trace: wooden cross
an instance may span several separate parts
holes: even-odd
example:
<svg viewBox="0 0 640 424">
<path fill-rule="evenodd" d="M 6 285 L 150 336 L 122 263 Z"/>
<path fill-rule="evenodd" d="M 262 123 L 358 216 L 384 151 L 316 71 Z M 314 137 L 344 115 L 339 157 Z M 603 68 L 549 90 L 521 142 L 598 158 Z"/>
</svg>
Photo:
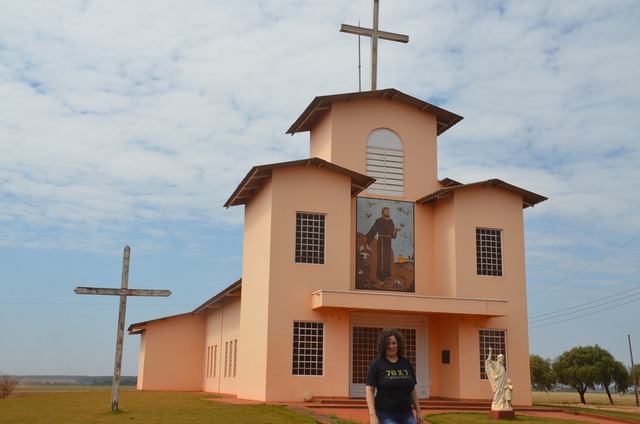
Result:
<svg viewBox="0 0 640 424">
<path fill-rule="evenodd" d="M 137 289 L 128 289 L 128 279 L 130 259 L 130 246 L 124 247 L 121 287 L 120 289 L 114 288 L 77 287 L 73 290 L 77 294 L 104 295 L 115 295 L 120 296 L 120 300 L 116 349 L 113 383 L 112 388 L 112 397 L 111 410 L 114 411 L 118 410 L 118 402 L 122 361 L 125 321 L 127 296 L 158 296 L 167 297 L 171 295 L 171 291 L 167 290 Z"/>
<path fill-rule="evenodd" d="M 360 36 L 366 36 L 371 38 L 371 91 L 377 90 L 377 67 L 378 45 L 378 39 L 400 42 L 404 43 L 408 43 L 409 39 L 408 35 L 393 33 L 378 30 L 379 12 L 379 0 L 373 0 L 373 27 L 372 29 L 353 26 L 346 24 L 342 24 L 340 31 L 353 34 Z"/>
</svg>

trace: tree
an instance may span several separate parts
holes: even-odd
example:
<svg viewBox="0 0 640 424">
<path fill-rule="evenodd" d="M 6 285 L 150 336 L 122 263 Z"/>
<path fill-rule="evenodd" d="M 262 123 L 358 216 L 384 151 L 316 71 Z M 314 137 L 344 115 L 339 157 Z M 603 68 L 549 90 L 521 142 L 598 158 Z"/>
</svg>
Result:
<svg viewBox="0 0 640 424">
<path fill-rule="evenodd" d="M 559 383 L 567 385 L 577 390 L 580 396 L 580 403 L 586 404 L 584 395 L 588 388 L 595 389 L 596 385 L 600 383 L 600 372 L 594 347 L 590 346 L 579 346 L 565 352 L 555 359 L 553 365 L 553 369 L 557 376 Z"/>
<path fill-rule="evenodd" d="M 632 385 L 634 385 L 640 389 L 640 364 L 635 364 L 631 373 L 632 375 Z"/>
<path fill-rule="evenodd" d="M 617 360 L 606 350 L 597 345 L 593 346 L 577 347 L 560 355 L 553 364 L 553 368 L 556 373 L 560 383 L 569 385 L 578 391 L 581 403 L 586 404 L 584 396 L 587 389 L 594 389 L 599 385 L 605 389 L 611 404 L 613 404 L 610 388 L 613 385 L 618 393 L 626 393 L 631 381 L 629 373 L 623 363 Z"/>
<path fill-rule="evenodd" d="M 550 359 L 545 359 L 538 355 L 532 354 L 534 355 L 530 355 L 530 364 L 531 382 L 534 389 L 546 392 L 553 390 L 557 382 L 557 377 L 552 368 L 552 363 Z"/>
<path fill-rule="evenodd" d="M 615 361 L 613 373 L 613 382 L 618 393 L 623 394 L 628 393 L 628 388 L 633 385 L 632 375 L 623 363 L 619 361 Z"/>
<path fill-rule="evenodd" d="M 613 400 L 609 388 L 610 385 L 614 385 L 618 393 L 626 393 L 631 381 L 629 373 L 625 366 L 621 362 L 616 360 L 607 350 L 603 349 L 596 345 L 594 349 L 599 366 L 599 370 L 600 374 L 599 379 L 599 383 L 605 390 L 608 396 L 610 402 L 613 406 Z"/>
<path fill-rule="evenodd" d="M 19 384 L 19 380 L 17 378 L 4 374 L 0 374 L 0 399 L 6 398 L 11 395 L 16 386 Z"/>
</svg>

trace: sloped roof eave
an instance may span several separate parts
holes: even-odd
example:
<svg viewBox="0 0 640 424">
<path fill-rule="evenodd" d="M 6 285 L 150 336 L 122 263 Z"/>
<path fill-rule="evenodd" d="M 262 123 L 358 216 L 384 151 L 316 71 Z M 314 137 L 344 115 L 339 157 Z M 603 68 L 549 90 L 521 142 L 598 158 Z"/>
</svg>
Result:
<svg viewBox="0 0 640 424">
<path fill-rule="evenodd" d="M 306 159 L 256 166 L 251 169 L 224 205 L 225 208 L 245 204 L 254 196 L 271 175 L 273 170 L 278 168 L 298 166 L 313 166 L 317 168 L 321 167 L 347 176 L 351 178 L 351 195 L 354 196 L 360 193 L 375 181 L 375 178 L 370 177 L 337 165 L 319 158 L 314 157 Z"/>
<path fill-rule="evenodd" d="M 177 314 L 140 322 L 130 324 L 128 328 L 127 327 L 127 332 L 131 335 L 135 335 L 139 334 L 144 331 L 146 325 L 152 323 L 174 318 L 193 314 L 190 312 L 185 313 Z"/>
<path fill-rule="evenodd" d="M 172 318 L 189 315 L 195 315 L 219 303 L 229 296 L 241 296 L 242 279 L 240 279 L 235 282 L 214 296 L 192 311 L 180 314 L 169 316 L 159 318 L 131 324 L 127 330 L 130 335 L 135 335 L 144 331 L 144 327 L 150 323 L 166 320 Z"/>
<path fill-rule="evenodd" d="M 192 314 L 197 314 L 208 308 L 212 307 L 218 303 L 222 302 L 226 297 L 232 296 L 236 297 L 241 295 L 242 283 L 242 279 L 240 279 L 235 282 L 211 298 L 206 301 L 201 305 L 192 311 Z"/>
<path fill-rule="evenodd" d="M 348 102 L 359 99 L 376 98 L 399 101 L 415 108 L 422 112 L 426 112 L 436 116 L 437 120 L 437 135 L 440 135 L 459 122 L 463 119 L 463 117 L 444 109 L 404 93 L 392 88 L 388 88 L 374 91 L 366 91 L 320 96 L 315 98 L 285 133 L 292 135 L 296 133 L 310 131 L 317 122 L 322 119 L 331 108 L 331 105 L 336 102 Z"/>
<path fill-rule="evenodd" d="M 457 190 L 483 186 L 488 187 L 500 188 L 522 196 L 523 202 L 523 209 L 534 206 L 539 203 L 546 201 L 548 198 L 546 197 L 507 183 L 499 179 L 491 179 L 467 184 L 454 185 L 442 188 L 417 200 L 416 203 L 421 204 L 431 203 L 442 197 L 447 197 Z"/>
</svg>

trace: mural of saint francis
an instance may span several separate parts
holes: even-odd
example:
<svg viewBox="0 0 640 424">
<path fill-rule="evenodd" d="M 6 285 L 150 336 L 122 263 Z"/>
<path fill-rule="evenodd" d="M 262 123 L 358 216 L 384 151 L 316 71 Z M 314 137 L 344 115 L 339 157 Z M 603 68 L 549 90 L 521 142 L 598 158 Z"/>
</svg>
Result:
<svg viewBox="0 0 640 424">
<path fill-rule="evenodd" d="M 370 289 L 415 292 L 414 255 L 414 204 L 410 202 L 396 201 L 381 199 L 358 197 L 356 215 L 356 289 Z"/>
</svg>

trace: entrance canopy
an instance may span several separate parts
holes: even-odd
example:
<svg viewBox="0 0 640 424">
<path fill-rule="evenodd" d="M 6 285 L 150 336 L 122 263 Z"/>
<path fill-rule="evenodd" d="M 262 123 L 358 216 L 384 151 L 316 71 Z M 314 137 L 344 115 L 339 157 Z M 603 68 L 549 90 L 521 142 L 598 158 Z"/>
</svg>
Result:
<svg viewBox="0 0 640 424">
<path fill-rule="evenodd" d="M 312 309 L 317 310 L 325 308 L 337 308 L 355 310 L 369 310 L 411 313 L 435 313 L 465 315 L 478 315 L 490 317 L 507 316 L 507 300 L 493 299 L 468 298 L 416 295 L 401 293 L 351 291 L 333 290 L 320 290 L 312 293 Z"/>
</svg>

